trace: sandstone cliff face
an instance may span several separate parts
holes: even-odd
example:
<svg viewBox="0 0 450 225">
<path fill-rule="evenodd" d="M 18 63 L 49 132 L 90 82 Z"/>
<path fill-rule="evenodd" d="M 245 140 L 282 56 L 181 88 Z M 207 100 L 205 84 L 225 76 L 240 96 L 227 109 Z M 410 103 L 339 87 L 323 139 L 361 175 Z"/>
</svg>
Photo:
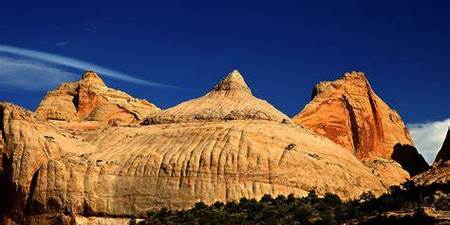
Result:
<svg viewBox="0 0 450 225">
<path fill-rule="evenodd" d="M 200 200 L 206 202 L 238 200 L 242 197 L 259 198 L 265 194 L 289 194 L 304 195 L 313 188 L 320 194 L 332 192 L 344 198 L 356 197 L 365 192 L 382 193 L 395 179 L 380 176 L 360 162 L 352 153 L 324 137 L 290 123 L 288 118 L 268 103 L 253 96 L 239 73 L 235 70 L 204 97 L 186 102 L 172 108 L 149 116 L 147 126 L 106 126 L 100 129 L 67 129 L 65 125 L 41 120 L 42 112 L 38 115 L 9 104 L 0 104 L 2 135 L 4 139 L 4 154 L 8 176 L 2 182 L 15 188 L 5 195 L 9 196 L 5 214 L 5 221 L 27 224 L 52 224 L 56 217 L 59 224 L 80 223 L 120 223 L 132 216 L 142 216 L 147 210 L 164 206 L 176 209 L 189 207 Z M 89 106 L 97 107 L 97 101 L 90 97 Z M 82 110 L 77 109 L 77 116 L 85 115 Z M 62 104 L 54 100 L 54 105 Z M 376 164 L 387 170 L 382 164 Z"/>
<path fill-rule="evenodd" d="M 346 73 L 343 78 L 332 82 L 322 82 L 315 86 L 312 101 L 298 114 L 293 119 L 294 122 L 310 129 L 329 138 L 352 152 L 360 159 L 369 158 L 377 156 L 384 158 L 390 158 L 394 145 L 398 143 L 403 144 L 413 145 L 411 137 L 403 122 L 397 112 L 389 108 L 374 92 L 363 73 L 359 72 L 353 72 L 351 73 Z"/>
<path fill-rule="evenodd" d="M 394 150 L 394 146 L 398 144 L 410 146 L 413 146 L 411 137 L 399 114 L 393 110 L 375 94 L 364 74 L 360 72 L 345 73 L 344 78 L 331 82 L 322 82 L 316 85 L 313 91 L 313 99 L 302 111 L 293 118 L 293 122 L 309 129 L 328 138 L 347 149 L 360 160 L 373 160 L 377 158 L 391 159 Z M 422 156 L 418 158 L 422 158 L 423 162 L 427 165 Z"/>
<path fill-rule="evenodd" d="M 56 89 L 47 93 L 47 94 L 41 102 L 36 111 L 38 115 L 47 120 L 80 121 L 84 120 L 93 121 L 97 121 L 107 123 L 132 123 L 140 121 L 146 116 L 154 112 L 159 111 L 159 108 L 145 100 L 136 99 L 121 91 L 107 87 L 101 78 L 94 72 L 88 71 L 82 76 L 81 81 L 69 83 L 64 83 Z"/>
<path fill-rule="evenodd" d="M 58 159 L 67 154 L 77 153 L 88 151 L 92 149 L 88 143 L 82 142 L 71 133 L 57 128 L 43 121 L 40 121 L 38 116 L 34 113 L 8 103 L 0 103 L 0 115 L 1 135 L 4 141 L 2 156 L 3 163 L 0 172 L 0 187 L 2 191 L 0 195 L 2 210 L 0 214 L 5 216 L 4 223 L 8 225 L 10 221 L 22 221 L 25 212 L 31 206 L 29 201 L 35 187 L 37 176 L 37 172 L 41 166 L 51 159 Z"/>
</svg>

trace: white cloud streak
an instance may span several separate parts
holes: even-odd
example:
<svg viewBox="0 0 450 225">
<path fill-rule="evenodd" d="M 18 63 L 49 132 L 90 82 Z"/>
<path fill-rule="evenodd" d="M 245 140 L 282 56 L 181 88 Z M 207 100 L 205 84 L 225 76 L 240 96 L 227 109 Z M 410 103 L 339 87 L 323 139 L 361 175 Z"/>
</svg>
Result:
<svg viewBox="0 0 450 225">
<path fill-rule="evenodd" d="M 55 67 L 28 59 L 17 59 L 0 56 L 0 86 L 2 90 L 20 91 L 21 90 L 31 91 L 48 90 L 54 88 L 60 83 L 75 80 L 79 75 L 69 72 L 64 71 L 59 68 Z"/>
<path fill-rule="evenodd" d="M 424 123 L 412 124 L 408 124 L 409 130 L 413 138 L 415 145 L 420 153 L 421 153 L 429 164 L 433 163 L 435 158 L 443 143 L 447 132 L 450 126 L 450 118 L 441 121 L 437 121 Z"/>
<path fill-rule="evenodd" d="M 103 67 L 87 62 L 54 54 L 26 49 L 15 47 L 14 46 L 0 45 L 0 52 L 11 54 L 53 64 L 81 70 L 91 70 L 99 73 L 104 76 L 123 81 L 136 84 L 150 86 L 160 88 L 173 88 L 178 89 L 180 88 L 171 85 L 140 79 L 122 72 Z"/>
</svg>

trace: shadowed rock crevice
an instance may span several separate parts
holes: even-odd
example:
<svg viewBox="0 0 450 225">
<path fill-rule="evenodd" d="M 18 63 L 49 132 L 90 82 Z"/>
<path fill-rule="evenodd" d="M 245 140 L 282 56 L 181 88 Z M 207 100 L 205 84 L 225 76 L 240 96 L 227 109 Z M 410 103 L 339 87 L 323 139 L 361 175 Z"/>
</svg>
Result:
<svg viewBox="0 0 450 225">
<path fill-rule="evenodd" d="M 318 89 L 316 86 L 314 87 L 313 88 L 311 96 L 311 99 L 309 100 L 313 100 L 317 95 L 318 93 Z"/>
<path fill-rule="evenodd" d="M 31 181 L 30 188 L 28 194 L 25 207 L 25 215 L 30 215 L 34 213 L 44 212 L 43 207 L 42 205 L 37 202 L 34 202 L 33 200 L 36 189 L 36 188 L 38 181 L 39 174 L 39 170 L 37 170 L 33 175 Z"/>
<path fill-rule="evenodd" d="M 360 141 L 359 133 L 358 129 L 358 125 L 355 112 L 354 111 L 346 97 L 347 96 L 343 96 L 344 103 L 348 113 L 350 120 L 349 122 L 350 124 L 352 136 L 352 140 L 354 148 L 354 151 L 356 151 L 356 149 L 359 149 Z M 356 155 L 358 153 L 354 152 L 352 152 Z"/>
<path fill-rule="evenodd" d="M 8 191 L 9 193 L 8 184 L 8 172 L 6 168 L 5 168 L 7 164 L 5 155 L 4 150 L 6 145 L 5 141 L 4 122 L 3 123 L 4 117 L 4 110 L 3 105 L 0 105 L 0 197 L 1 201 L 0 206 L 0 222 L 4 221 L 3 220 L 3 216 L 8 208 L 8 201 L 9 203 L 8 196 L 9 196 Z"/>
<path fill-rule="evenodd" d="M 410 175 L 413 176 L 426 171 L 430 169 L 430 167 L 425 160 L 422 155 L 420 155 L 415 147 L 410 145 L 397 144 L 394 146 L 394 150 L 392 154 L 391 158 L 398 162 L 402 167 L 404 169 L 409 172 Z"/>
<path fill-rule="evenodd" d="M 437 155 L 435 160 L 430 170 L 415 177 L 414 176 L 414 181 L 419 184 L 425 184 L 427 185 L 435 183 L 444 184 L 449 184 L 450 180 L 450 130 L 449 128 L 445 139 L 440 150 Z"/>
</svg>

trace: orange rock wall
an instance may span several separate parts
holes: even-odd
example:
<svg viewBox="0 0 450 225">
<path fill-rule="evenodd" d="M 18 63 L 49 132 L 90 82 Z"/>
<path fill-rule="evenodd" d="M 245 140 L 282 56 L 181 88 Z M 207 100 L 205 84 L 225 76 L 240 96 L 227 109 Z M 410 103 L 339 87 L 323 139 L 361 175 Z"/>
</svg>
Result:
<svg viewBox="0 0 450 225">
<path fill-rule="evenodd" d="M 368 159 L 377 157 L 390 158 L 396 143 L 413 145 L 411 137 L 406 127 L 397 112 L 393 110 L 376 95 L 367 80 L 364 74 L 359 72 L 346 73 L 343 78 L 333 82 L 323 82 L 316 85 L 312 101 L 298 114 L 293 118 L 293 122 L 312 130 L 317 133 L 325 136 L 349 150 L 360 159 Z"/>
</svg>

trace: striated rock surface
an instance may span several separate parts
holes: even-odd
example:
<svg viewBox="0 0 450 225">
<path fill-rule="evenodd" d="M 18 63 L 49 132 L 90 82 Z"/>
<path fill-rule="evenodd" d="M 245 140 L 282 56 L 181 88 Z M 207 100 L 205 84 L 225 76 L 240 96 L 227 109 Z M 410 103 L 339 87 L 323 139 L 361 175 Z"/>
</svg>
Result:
<svg viewBox="0 0 450 225">
<path fill-rule="evenodd" d="M 15 224 L 10 221 L 23 221 L 24 214 L 27 213 L 31 206 L 30 198 L 34 192 L 37 176 L 37 172 L 41 166 L 51 159 L 58 159 L 63 157 L 67 154 L 72 154 L 84 152 L 88 152 L 94 149 L 90 144 L 82 141 L 70 132 L 59 129 L 46 122 L 40 120 L 36 114 L 9 103 L 0 103 L 0 121 L 1 135 L 4 141 L 2 156 L 3 163 L 0 172 L 0 187 L 2 191 L 0 195 L 2 202 L 0 209 L 2 218 L 4 224 Z"/>
<path fill-rule="evenodd" d="M 159 108 L 145 100 L 137 99 L 132 97 L 124 92 L 107 87 L 101 78 L 95 72 L 87 71 L 78 82 L 64 83 L 54 90 L 47 93 L 39 105 L 36 111 L 38 115 L 45 119 L 50 120 L 75 121 L 96 121 L 108 123 L 134 123 L 139 121 L 151 113 L 159 111 Z"/>
<path fill-rule="evenodd" d="M 394 146 L 398 144 L 404 145 L 413 146 L 413 142 L 409 133 L 399 114 L 393 110 L 375 94 L 364 74 L 360 72 L 352 72 L 344 74 L 343 78 L 330 82 L 322 82 L 316 85 L 313 91 L 313 99 L 300 113 L 293 117 L 293 122 L 300 125 L 328 138 L 347 149 L 360 160 L 374 159 L 378 157 L 390 159 L 394 151 Z M 428 169 L 428 166 L 421 155 L 423 162 L 418 165 L 426 165 L 426 168 L 415 168 L 422 171 Z M 411 154 L 415 154 L 415 152 L 407 152 L 401 151 L 398 153 Z"/>
<path fill-rule="evenodd" d="M 147 126 L 107 126 L 96 129 L 66 129 L 69 123 L 71 128 L 75 122 L 54 123 L 41 119 L 43 115 L 27 111 L 10 104 L 0 104 L 1 133 L 4 140 L 4 163 L 2 174 L 7 174 L 1 185 L 12 187 L 9 192 L 3 193 L 2 199 L 6 199 L 2 213 L 5 224 L 121 224 L 129 218 L 142 216 L 147 210 L 164 206 L 175 209 L 186 208 L 199 201 L 206 202 L 238 200 L 242 197 L 259 198 L 266 194 L 289 194 L 304 195 L 313 188 L 318 194 L 335 193 L 345 199 L 357 197 L 364 192 L 371 191 L 378 194 L 384 192 L 393 181 L 377 174 L 362 163 L 350 152 L 326 138 L 289 122 L 288 118 L 268 103 L 253 96 L 241 76 L 235 70 L 209 93 L 203 97 L 183 103 L 170 109 L 149 116 Z M 84 115 L 84 111 L 77 108 L 77 116 Z M 94 99 L 90 105 L 98 106 Z"/>
</svg>

